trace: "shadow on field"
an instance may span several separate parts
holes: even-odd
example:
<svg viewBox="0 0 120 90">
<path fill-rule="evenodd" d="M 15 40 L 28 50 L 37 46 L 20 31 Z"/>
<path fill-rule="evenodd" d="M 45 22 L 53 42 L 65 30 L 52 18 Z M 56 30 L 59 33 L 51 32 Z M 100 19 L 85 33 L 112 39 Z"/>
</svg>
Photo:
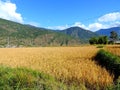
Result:
<svg viewBox="0 0 120 90">
<path fill-rule="evenodd" d="M 101 50 L 100 49 L 94 58 L 93 56 L 93 60 L 95 60 L 100 66 L 104 67 L 109 71 L 111 75 L 114 74 L 114 82 L 119 78 L 120 74 L 120 57 L 117 56 L 112 54 L 112 53 L 109 52 L 102 49 Z"/>
</svg>

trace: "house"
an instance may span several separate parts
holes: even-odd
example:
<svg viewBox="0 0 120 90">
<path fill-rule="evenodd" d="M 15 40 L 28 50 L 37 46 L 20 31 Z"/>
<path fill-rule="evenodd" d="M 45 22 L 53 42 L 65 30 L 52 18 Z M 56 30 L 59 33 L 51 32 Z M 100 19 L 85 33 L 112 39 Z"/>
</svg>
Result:
<svg viewBox="0 0 120 90">
<path fill-rule="evenodd" d="M 120 44 L 120 40 L 116 40 L 118 41 L 114 41 L 115 44 Z"/>
</svg>

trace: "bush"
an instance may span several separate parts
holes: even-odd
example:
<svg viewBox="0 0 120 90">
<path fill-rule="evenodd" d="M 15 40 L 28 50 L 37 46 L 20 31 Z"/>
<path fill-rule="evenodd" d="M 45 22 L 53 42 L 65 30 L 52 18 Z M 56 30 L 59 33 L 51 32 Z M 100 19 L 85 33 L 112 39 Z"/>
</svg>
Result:
<svg viewBox="0 0 120 90">
<path fill-rule="evenodd" d="M 46 74 L 35 71 L 22 68 L 15 68 L 15 69 L 2 66 L 0 66 L 0 90 L 73 90 L 71 89 L 79 90 L 80 88 L 73 86 L 66 85 L 63 83 L 57 80 L 51 76 Z M 76 89 L 77 88 L 79 89 Z"/>
<path fill-rule="evenodd" d="M 104 46 L 103 45 L 99 45 L 99 46 L 96 47 L 98 48 L 103 48 Z"/>
<path fill-rule="evenodd" d="M 120 90 L 120 75 L 119 77 L 116 81 L 115 84 L 108 87 L 107 90 Z"/>
<path fill-rule="evenodd" d="M 100 87 L 98 84 L 98 87 L 94 87 L 93 88 L 91 84 L 88 84 L 90 85 L 80 83 L 66 84 L 63 80 L 63 83 L 61 79 L 61 81 L 57 80 L 53 77 L 47 74 L 40 72 L 28 69 L 20 68 L 12 68 L 1 66 L 0 67 L 0 90 L 87 90 L 91 88 L 92 87 L 92 89 L 97 90 L 99 90 L 107 87 Z"/>
<path fill-rule="evenodd" d="M 99 37 L 94 37 L 90 38 L 89 43 L 92 44 L 107 44 L 108 42 L 108 37 L 106 36 L 101 36 Z"/>
<path fill-rule="evenodd" d="M 115 76 L 114 80 L 115 79 L 116 80 L 120 75 L 120 58 L 118 56 L 114 55 L 111 53 L 102 49 L 97 53 L 96 57 L 95 55 L 95 60 L 97 60 L 97 61 L 100 65 L 104 67 L 108 70 L 109 70 L 111 74 L 112 72 Z"/>
</svg>

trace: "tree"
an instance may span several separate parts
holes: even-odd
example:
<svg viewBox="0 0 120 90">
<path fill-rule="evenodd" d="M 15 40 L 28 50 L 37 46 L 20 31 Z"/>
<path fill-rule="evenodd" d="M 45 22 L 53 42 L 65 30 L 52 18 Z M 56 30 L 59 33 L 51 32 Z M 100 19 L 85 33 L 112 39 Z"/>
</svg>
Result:
<svg viewBox="0 0 120 90">
<path fill-rule="evenodd" d="M 90 44 L 107 44 L 108 42 L 108 37 L 106 36 L 102 36 L 98 37 L 92 37 L 89 41 Z"/>
<path fill-rule="evenodd" d="M 118 38 L 118 34 L 114 31 L 111 31 L 110 34 L 111 41 L 115 42 Z"/>
<path fill-rule="evenodd" d="M 98 44 L 103 44 L 104 43 L 104 39 L 102 35 L 101 37 L 98 38 Z"/>
<path fill-rule="evenodd" d="M 92 44 L 97 44 L 98 42 L 98 38 L 96 37 L 92 37 L 91 39 L 90 37 L 89 43 Z"/>
<path fill-rule="evenodd" d="M 107 44 L 108 44 L 108 37 L 106 36 L 102 37 L 104 38 L 104 42 L 102 43 Z"/>
</svg>

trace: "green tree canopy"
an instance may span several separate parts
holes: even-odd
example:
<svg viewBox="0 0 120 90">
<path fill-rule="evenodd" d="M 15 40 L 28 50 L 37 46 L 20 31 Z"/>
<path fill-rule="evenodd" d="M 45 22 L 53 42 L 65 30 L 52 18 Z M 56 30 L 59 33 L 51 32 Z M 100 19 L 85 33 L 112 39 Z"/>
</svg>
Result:
<svg viewBox="0 0 120 90">
<path fill-rule="evenodd" d="M 92 44 L 107 44 L 108 42 L 108 37 L 106 36 L 101 36 L 99 37 L 94 37 L 90 38 L 89 43 Z"/>
<path fill-rule="evenodd" d="M 115 31 L 111 31 L 110 34 L 110 38 L 113 40 L 111 41 L 116 41 L 118 39 L 118 35 Z"/>
</svg>

